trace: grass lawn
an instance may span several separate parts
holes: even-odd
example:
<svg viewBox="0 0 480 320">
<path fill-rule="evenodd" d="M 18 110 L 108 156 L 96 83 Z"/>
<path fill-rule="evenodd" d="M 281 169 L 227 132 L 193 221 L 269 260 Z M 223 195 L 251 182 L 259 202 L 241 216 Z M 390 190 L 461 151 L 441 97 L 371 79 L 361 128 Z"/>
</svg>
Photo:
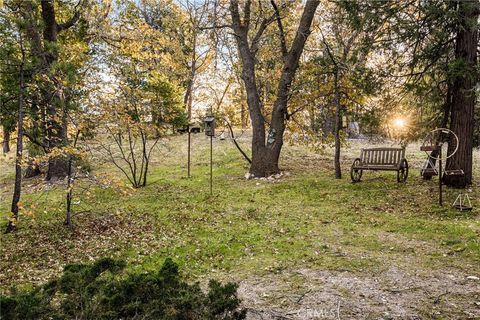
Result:
<svg viewBox="0 0 480 320">
<path fill-rule="evenodd" d="M 334 180 L 331 149 L 320 155 L 301 147 L 285 146 L 281 166 L 288 174 L 277 180 L 246 180 L 247 164 L 230 141 L 214 141 L 214 195 L 209 195 L 209 142 L 202 134 L 193 138 L 193 166 L 191 179 L 186 179 L 186 136 L 178 136 L 164 142 L 154 155 L 147 187 L 136 190 L 85 185 L 80 181 L 75 190 L 74 231 L 63 228 L 64 192 L 62 185 L 45 185 L 39 180 L 25 180 L 22 203 L 24 208 L 17 233 L 1 236 L 0 284 L 2 292 L 8 292 L 13 285 L 21 288 L 45 281 L 60 272 L 64 264 L 76 261 L 88 261 L 104 256 L 126 257 L 132 270 L 140 272 L 158 268 L 167 256 L 181 264 L 181 270 L 190 280 L 203 282 L 208 278 L 239 281 L 241 295 L 252 319 L 273 319 L 280 315 L 288 319 L 334 318 L 338 315 L 353 318 L 480 318 L 480 278 L 480 210 L 462 212 L 449 208 L 459 191 L 447 190 L 444 208 L 437 205 L 437 180 L 423 182 L 418 173 L 425 156 L 414 143 L 407 148 L 407 157 L 411 166 L 409 178 L 405 184 L 396 183 L 396 172 L 364 172 L 362 182 L 354 184 L 349 179 L 349 165 L 366 141 L 350 141 L 343 154 L 343 180 Z M 6 218 L 9 208 L 13 177 L 12 159 L 4 158 L 0 167 L 0 210 Z M 475 183 L 469 193 L 474 206 L 479 206 L 480 154 L 475 151 Z M 96 166 L 93 173 L 113 172 L 117 179 L 122 179 L 120 172 L 107 164 Z M 240 142 L 248 149 L 248 138 Z"/>
</svg>

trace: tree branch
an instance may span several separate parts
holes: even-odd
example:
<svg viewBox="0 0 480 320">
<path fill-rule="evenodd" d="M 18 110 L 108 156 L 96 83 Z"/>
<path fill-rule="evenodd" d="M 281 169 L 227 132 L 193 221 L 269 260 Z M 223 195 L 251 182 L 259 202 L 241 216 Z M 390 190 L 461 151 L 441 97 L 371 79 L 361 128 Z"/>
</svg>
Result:
<svg viewBox="0 0 480 320">
<path fill-rule="evenodd" d="M 250 47 L 250 51 L 251 51 L 254 56 L 258 50 L 258 47 L 260 39 L 262 35 L 268 26 L 274 21 L 275 21 L 276 15 L 275 13 L 270 16 L 270 17 L 263 19 L 263 20 L 260 25 L 258 30 L 253 39 Z"/>
<path fill-rule="evenodd" d="M 230 3 L 230 8 L 232 19 L 232 26 L 234 30 L 238 37 L 239 35 L 239 31 L 242 30 L 242 26 L 240 17 L 238 0 L 231 0 Z"/>
<path fill-rule="evenodd" d="M 203 30 L 201 31 L 208 30 L 213 30 L 227 28 L 233 28 L 232 25 L 228 24 L 223 24 L 225 25 L 219 25 L 207 26 L 199 27 L 199 30 Z"/>
<path fill-rule="evenodd" d="M 330 47 L 323 34 L 320 29 L 321 38 L 322 36 L 322 41 L 324 44 L 327 50 L 327 53 L 329 57 L 337 69 L 338 65 L 338 64 L 332 52 Z"/>
<path fill-rule="evenodd" d="M 275 16 L 277 23 L 279 31 L 280 43 L 281 47 L 282 55 L 284 59 L 288 54 L 288 48 L 287 50 L 285 35 L 283 25 L 278 7 L 275 2 L 274 0 L 270 0 L 271 4 L 275 12 Z"/>
<path fill-rule="evenodd" d="M 248 156 L 241 148 L 236 140 L 233 130 L 232 126 L 231 125 L 225 117 L 224 120 L 228 127 L 233 141 L 235 145 L 239 151 L 247 161 L 248 161 L 251 165 L 252 161 Z"/>
<path fill-rule="evenodd" d="M 248 30 L 250 24 L 251 8 L 251 0 L 247 0 L 244 9 L 244 24 L 243 22 L 244 27 Z"/>
<path fill-rule="evenodd" d="M 64 23 L 60 24 L 58 24 L 58 31 L 61 31 L 66 30 L 70 28 L 75 25 L 78 21 L 81 15 L 79 8 L 83 7 L 85 2 L 81 0 L 80 0 L 78 4 L 75 6 L 75 10 L 74 14 L 69 20 Z"/>
<path fill-rule="evenodd" d="M 40 147 L 44 150 L 45 153 L 47 153 L 48 149 L 48 147 L 44 144 L 39 141 L 33 137 L 27 132 L 24 132 L 23 135 L 28 138 L 30 142 Z"/>
</svg>

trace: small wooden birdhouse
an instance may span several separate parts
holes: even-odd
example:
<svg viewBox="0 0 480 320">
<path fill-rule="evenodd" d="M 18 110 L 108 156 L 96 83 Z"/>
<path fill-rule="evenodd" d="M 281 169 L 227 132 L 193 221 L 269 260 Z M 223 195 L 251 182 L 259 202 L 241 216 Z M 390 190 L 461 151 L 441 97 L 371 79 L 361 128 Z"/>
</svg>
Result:
<svg viewBox="0 0 480 320">
<path fill-rule="evenodd" d="M 207 136 L 214 136 L 215 134 L 215 119 L 213 116 L 209 115 L 204 118 L 205 130 L 206 137 Z"/>
</svg>

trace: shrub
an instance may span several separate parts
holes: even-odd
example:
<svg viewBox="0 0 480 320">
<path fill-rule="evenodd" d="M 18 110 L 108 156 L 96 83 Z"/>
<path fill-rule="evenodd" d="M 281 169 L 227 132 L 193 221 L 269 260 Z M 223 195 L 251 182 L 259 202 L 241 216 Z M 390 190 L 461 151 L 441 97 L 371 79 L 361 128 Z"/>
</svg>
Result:
<svg viewBox="0 0 480 320">
<path fill-rule="evenodd" d="M 0 319 L 146 319 L 222 319 L 226 320 L 245 319 L 246 311 L 239 308 L 240 300 L 236 297 L 237 285 L 233 283 L 223 285 L 215 281 L 210 281 L 208 292 L 204 294 L 198 283 L 191 285 L 182 280 L 179 275 L 178 267 L 171 259 L 167 259 L 159 271 L 139 274 L 127 273 L 123 261 L 106 258 L 89 265 L 85 264 L 72 264 L 65 267 L 62 276 L 32 290 L 7 296 L 0 296 Z"/>
</svg>

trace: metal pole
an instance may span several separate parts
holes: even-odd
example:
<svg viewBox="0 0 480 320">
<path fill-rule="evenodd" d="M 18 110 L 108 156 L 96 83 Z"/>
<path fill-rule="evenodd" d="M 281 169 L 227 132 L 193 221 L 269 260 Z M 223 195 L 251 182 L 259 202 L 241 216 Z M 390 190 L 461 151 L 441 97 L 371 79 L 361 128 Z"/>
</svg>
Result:
<svg viewBox="0 0 480 320">
<path fill-rule="evenodd" d="M 442 187 L 443 186 L 442 179 L 442 148 L 440 145 L 439 158 L 439 205 L 442 206 L 443 206 L 443 202 Z"/>
<path fill-rule="evenodd" d="M 212 196 L 213 192 L 213 136 L 210 136 L 210 193 Z"/>
<path fill-rule="evenodd" d="M 187 162 L 187 177 L 190 178 L 191 156 L 191 135 L 190 124 L 187 125 L 188 137 L 188 141 Z"/>
</svg>

